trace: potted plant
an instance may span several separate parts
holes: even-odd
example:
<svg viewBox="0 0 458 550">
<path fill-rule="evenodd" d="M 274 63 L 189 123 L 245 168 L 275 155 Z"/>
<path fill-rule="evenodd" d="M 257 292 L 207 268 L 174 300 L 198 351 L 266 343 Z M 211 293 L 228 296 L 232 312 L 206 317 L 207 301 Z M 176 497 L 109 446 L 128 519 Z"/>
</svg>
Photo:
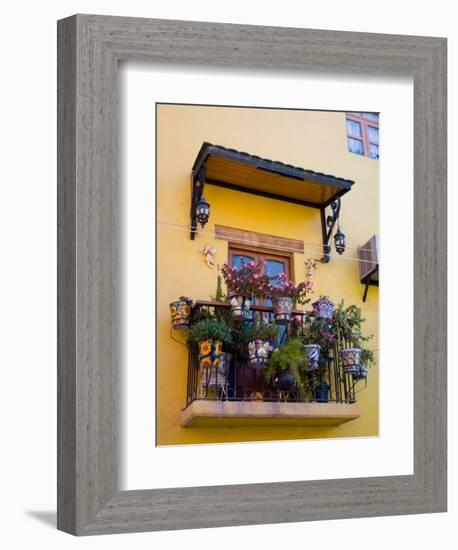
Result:
<svg viewBox="0 0 458 550">
<path fill-rule="evenodd" d="M 169 306 L 171 317 L 172 327 L 176 330 L 180 330 L 188 328 L 190 324 L 191 318 L 191 313 L 193 302 L 190 298 L 184 296 L 180 296 L 177 300 L 171 302 Z"/>
<path fill-rule="evenodd" d="M 210 368 L 219 366 L 223 343 L 230 344 L 232 341 L 232 335 L 229 327 L 225 321 L 214 318 L 207 318 L 199 321 L 190 327 L 188 335 L 188 345 L 197 344 L 199 352 L 199 363 L 201 368 Z"/>
<path fill-rule="evenodd" d="M 227 295 L 223 293 L 222 284 L 222 278 L 220 274 L 218 272 L 217 277 L 216 289 L 214 294 L 210 296 L 211 301 L 223 302 L 227 302 L 228 298 L 228 296 Z M 219 265 L 218 268 L 219 270 Z"/>
<path fill-rule="evenodd" d="M 322 403 L 327 403 L 329 400 L 329 395 L 330 385 L 326 381 L 322 380 L 318 380 L 316 384 L 313 389 L 313 396 L 315 401 Z"/>
<path fill-rule="evenodd" d="M 336 336 L 335 333 L 334 324 L 327 319 L 315 316 L 313 311 L 305 316 L 304 323 L 304 331 L 301 337 L 305 350 L 309 369 L 308 376 L 308 381 L 314 400 L 320 402 L 328 402 L 329 391 L 330 387 L 325 378 L 325 373 L 326 359 L 330 349 L 334 346 Z"/>
<path fill-rule="evenodd" d="M 262 322 L 247 328 L 243 336 L 248 348 L 248 359 L 250 367 L 264 367 L 270 354 L 274 348 L 274 343 L 278 338 L 279 332 L 279 328 L 277 325 L 270 323 L 270 324 Z"/>
<path fill-rule="evenodd" d="M 271 379 L 274 385 L 279 391 L 290 392 L 295 384 L 302 393 L 304 390 L 304 372 L 307 365 L 303 345 L 300 339 L 296 338 L 290 338 L 282 347 L 272 352 L 271 356 L 268 360 L 265 368 L 266 376 Z"/>
<path fill-rule="evenodd" d="M 362 335 L 361 327 L 365 320 L 361 315 L 361 309 L 355 305 L 351 305 L 345 308 L 342 300 L 335 310 L 333 316 L 337 334 L 344 347 L 341 351 L 341 355 L 344 373 L 350 374 L 358 376 L 360 372 L 362 348 L 362 343 L 373 337 L 371 336 L 366 337 Z"/>
<path fill-rule="evenodd" d="M 327 353 L 334 344 L 336 335 L 335 332 L 334 324 L 327 319 L 326 318 L 318 317 L 317 318 L 313 312 L 306 315 L 304 319 L 304 329 L 301 338 L 312 369 L 318 369 L 321 352 Z"/>
<path fill-rule="evenodd" d="M 375 363 L 375 354 L 373 350 L 370 350 L 362 346 L 360 358 L 360 364 L 359 371 L 353 374 L 353 378 L 357 380 L 362 380 L 367 379 L 368 373 L 368 368 Z"/>
<path fill-rule="evenodd" d="M 263 274 L 264 266 L 262 262 L 256 263 L 252 261 L 247 263 L 242 260 L 239 268 L 229 267 L 226 263 L 221 267 L 221 272 L 228 288 L 231 310 L 234 317 L 241 319 L 248 318 L 250 309 L 251 301 L 255 298 L 263 298 L 266 291 L 269 279 L 267 275 Z"/>
<path fill-rule="evenodd" d="M 287 280 L 285 272 L 280 274 L 271 278 L 268 287 L 268 295 L 272 302 L 276 323 L 281 324 L 287 324 L 290 322 L 293 308 L 299 304 L 305 304 L 311 301 L 307 298 L 307 294 L 311 292 L 314 284 L 308 279 L 297 284 L 291 281 Z"/>
<path fill-rule="evenodd" d="M 330 386 L 326 380 L 324 370 L 312 367 L 309 360 L 307 360 L 304 370 L 304 374 L 303 393 L 306 394 L 315 401 L 324 403 L 328 402 Z"/>
<path fill-rule="evenodd" d="M 331 320 L 333 319 L 334 304 L 331 301 L 328 296 L 320 296 L 319 299 L 312 304 L 314 314 L 316 318 Z"/>
</svg>

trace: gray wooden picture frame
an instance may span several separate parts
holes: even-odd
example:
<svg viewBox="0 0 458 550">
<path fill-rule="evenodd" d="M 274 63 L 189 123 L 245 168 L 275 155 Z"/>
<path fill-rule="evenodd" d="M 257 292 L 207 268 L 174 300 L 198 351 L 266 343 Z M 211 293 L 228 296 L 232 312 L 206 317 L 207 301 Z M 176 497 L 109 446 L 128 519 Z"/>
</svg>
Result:
<svg viewBox="0 0 458 550">
<path fill-rule="evenodd" d="M 77 535 L 84 535 L 272 523 L 446 511 L 446 272 L 447 268 L 446 235 L 446 38 L 376 34 L 86 15 L 77 15 L 58 21 L 58 529 Z M 414 459 L 414 475 L 241 485 L 125 491 L 118 490 L 118 418 L 119 318 L 118 299 L 119 279 L 118 62 L 122 60 L 145 60 L 154 62 L 279 69 L 412 76 L 414 80 Z"/>
</svg>

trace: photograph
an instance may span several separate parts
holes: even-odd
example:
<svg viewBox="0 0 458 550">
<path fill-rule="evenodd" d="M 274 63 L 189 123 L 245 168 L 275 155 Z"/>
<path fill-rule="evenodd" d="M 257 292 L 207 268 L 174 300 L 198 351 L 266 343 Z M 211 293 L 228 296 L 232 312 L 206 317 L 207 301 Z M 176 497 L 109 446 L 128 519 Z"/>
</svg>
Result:
<svg viewBox="0 0 458 550">
<path fill-rule="evenodd" d="M 379 265 L 381 237 L 379 231 L 379 133 L 383 114 L 377 112 L 335 111 L 246 106 L 156 103 L 156 183 L 156 235 L 156 364 L 150 367 L 156 370 L 156 442 L 158 446 L 359 437 L 379 436 Z"/>
</svg>

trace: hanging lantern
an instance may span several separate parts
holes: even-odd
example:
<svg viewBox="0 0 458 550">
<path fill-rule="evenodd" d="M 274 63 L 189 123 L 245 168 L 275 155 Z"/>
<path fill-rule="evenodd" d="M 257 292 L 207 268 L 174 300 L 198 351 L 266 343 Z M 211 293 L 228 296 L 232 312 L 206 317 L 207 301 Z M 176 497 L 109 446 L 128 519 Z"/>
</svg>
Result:
<svg viewBox="0 0 458 550">
<path fill-rule="evenodd" d="M 210 212 L 210 205 L 205 199 L 203 195 L 202 195 L 198 202 L 196 206 L 196 212 L 195 210 L 197 220 L 203 228 L 208 221 Z"/>
<path fill-rule="evenodd" d="M 340 231 L 340 227 L 338 227 L 337 231 L 334 236 L 335 248 L 338 254 L 342 255 L 345 250 L 346 245 L 345 244 L 345 235 Z"/>
</svg>

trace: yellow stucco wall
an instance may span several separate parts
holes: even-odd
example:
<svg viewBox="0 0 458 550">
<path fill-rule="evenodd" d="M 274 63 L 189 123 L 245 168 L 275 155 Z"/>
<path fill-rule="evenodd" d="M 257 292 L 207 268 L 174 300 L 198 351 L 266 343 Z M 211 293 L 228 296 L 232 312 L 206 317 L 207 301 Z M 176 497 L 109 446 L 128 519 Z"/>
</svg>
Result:
<svg viewBox="0 0 458 550">
<path fill-rule="evenodd" d="M 363 287 L 359 281 L 356 248 L 378 232 L 378 162 L 347 151 L 345 113 L 262 109 L 200 107 L 180 105 L 157 105 L 157 445 L 308 438 L 370 436 L 378 435 L 378 368 L 369 370 L 368 387 L 356 395 L 362 411 L 361 418 L 336 427 L 294 427 L 180 428 L 180 416 L 186 400 L 187 348 L 172 339 L 168 303 L 182 294 L 197 299 L 208 299 L 216 287 L 216 270 L 208 270 L 198 249 L 208 244 L 216 248 L 216 262 L 221 265 L 227 260 L 227 242 L 213 239 L 214 224 L 218 224 L 305 241 L 305 254 L 294 254 L 295 281 L 303 280 L 305 273 L 304 260 L 309 257 L 320 258 L 321 229 L 319 210 L 206 185 L 205 195 L 211 205 L 211 216 L 204 233 L 191 240 L 185 226 L 189 226 L 190 192 L 190 171 L 202 142 L 207 141 L 298 166 L 354 180 L 354 187 L 342 198 L 341 227 L 347 238 L 347 250 L 341 258 L 334 251 L 331 263 L 319 266 L 315 279 L 315 297 L 325 293 L 336 303 L 343 298 L 346 304 L 354 303 L 362 308 L 366 321 L 365 332 L 376 334 L 371 347 L 377 349 L 378 311 L 378 289 L 371 286 L 366 303 L 362 303 Z M 184 341 L 182 336 L 175 334 L 176 339 Z"/>
</svg>

